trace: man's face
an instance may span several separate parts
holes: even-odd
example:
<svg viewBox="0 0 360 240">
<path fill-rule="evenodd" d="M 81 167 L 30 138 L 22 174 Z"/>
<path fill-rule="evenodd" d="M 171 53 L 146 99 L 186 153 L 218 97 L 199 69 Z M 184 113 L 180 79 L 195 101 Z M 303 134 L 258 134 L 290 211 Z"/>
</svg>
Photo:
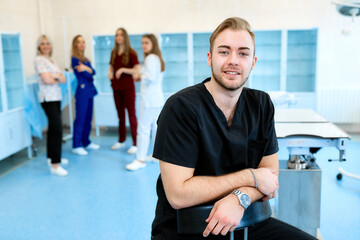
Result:
<svg viewBox="0 0 360 240">
<path fill-rule="evenodd" d="M 208 52 L 207 57 L 207 61 L 212 70 L 212 77 L 219 85 L 228 90 L 234 91 L 242 87 L 246 83 L 251 71 L 255 65 L 257 59 L 254 55 L 254 44 L 250 35 L 246 30 L 236 30 L 226 29 L 219 34 L 214 41 L 212 53 Z"/>
</svg>

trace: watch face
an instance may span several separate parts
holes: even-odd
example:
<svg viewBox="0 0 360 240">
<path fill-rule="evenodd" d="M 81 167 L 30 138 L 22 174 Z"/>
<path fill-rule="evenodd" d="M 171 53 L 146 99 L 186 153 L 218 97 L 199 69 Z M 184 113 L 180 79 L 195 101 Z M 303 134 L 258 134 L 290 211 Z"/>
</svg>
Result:
<svg viewBox="0 0 360 240">
<path fill-rule="evenodd" d="M 251 204 L 250 200 L 250 197 L 246 194 L 242 194 L 241 197 L 241 203 L 245 206 L 243 207 L 247 207 Z"/>
</svg>

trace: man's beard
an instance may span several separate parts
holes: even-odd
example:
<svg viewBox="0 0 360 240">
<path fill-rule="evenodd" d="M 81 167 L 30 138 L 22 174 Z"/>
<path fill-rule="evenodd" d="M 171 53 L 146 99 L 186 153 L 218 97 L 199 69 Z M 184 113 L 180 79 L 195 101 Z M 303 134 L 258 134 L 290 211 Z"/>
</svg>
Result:
<svg viewBox="0 0 360 240">
<path fill-rule="evenodd" d="M 227 90 L 231 91 L 235 91 L 239 89 L 244 86 L 244 85 L 247 81 L 249 77 L 250 73 L 249 74 L 245 79 L 245 81 L 239 83 L 239 85 L 231 86 L 226 86 L 225 82 L 221 80 L 221 78 L 220 74 L 215 74 L 213 70 L 213 66 L 211 69 L 213 78 L 214 78 L 217 83 L 222 87 Z"/>
</svg>

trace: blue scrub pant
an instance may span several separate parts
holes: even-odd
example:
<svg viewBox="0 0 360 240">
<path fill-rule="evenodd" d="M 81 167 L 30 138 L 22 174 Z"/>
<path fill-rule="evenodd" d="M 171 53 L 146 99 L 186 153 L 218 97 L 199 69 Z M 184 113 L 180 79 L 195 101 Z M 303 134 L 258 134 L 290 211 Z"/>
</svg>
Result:
<svg viewBox="0 0 360 240">
<path fill-rule="evenodd" d="M 91 124 L 93 112 L 93 98 L 77 98 L 75 102 L 76 113 L 76 117 L 74 123 L 73 144 L 73 148 L 83 147 L 87 147 L 91 142 L 89 139 L 90 134 L 91 130 Z"/>
</svg>

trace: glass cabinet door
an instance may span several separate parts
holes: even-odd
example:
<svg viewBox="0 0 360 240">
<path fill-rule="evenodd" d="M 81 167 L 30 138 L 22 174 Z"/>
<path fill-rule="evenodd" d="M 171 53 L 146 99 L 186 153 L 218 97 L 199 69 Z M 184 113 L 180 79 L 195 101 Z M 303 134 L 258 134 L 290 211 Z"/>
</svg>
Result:
<svg viewBox="0 0 360 240">
<path fill-rule="evenodd" d="M 207 61 L 207 54 L 210 50 L 209 38 L 211 34 L 212 33 L 194 33 L 193 36 L 193 42 L 194 64 L 194 84 L 200 83 L 201 82 L 206 79 L 206 78 L 211 77 L 211 68 L 208 66 Z"/>
<path fill-rule="evenodd" d="M 93 38 L 94 50 L 94 67 L 96 71 L 95 80 L 96 78 L 95 84 L 99 92 L 112 92 L 111 83 L 109 79 L 108 78 L 108 72 L 111 53 L 111 51 L 114 45 L 114 36 L 94 36 Z"/>
<path fill-rule="evenodd" d="M 2 101 L 2 93 L 1 90 L 2 92 L 1 87 L 1 75 L 0 78 L 0 113 L 3 112 Z"/>
<path fill-rule="evenodd" d="M 314 92 L 315 90 L 316 57 L 317 31 L 315 28 L 314 30 L 296 30 L 288 31 L 287 54 L 287 76 L 286 91 L 291 92 Z"/>
<path fill-rule="evenodd" d="M 17 34 L 2 34 L 1 37 L 2 46 L 3 54 L 3 61 L 4 69 L 5 81 L 7 96 L 8 108 L 9 110 L 23 106 L 24 106 L 24 80 L 22 60 L 20 46 L 20 36 Z"/>
<path fill-rule="evenodd" d="M 250 87 L 253 88 L 265 91 L 276 91 L 280 90 L 280 84 L 281 44 L 281 31 L 255 31 L 256 39 L 255 55 L 257 56 L 257 61 L 255 66 L 251 74 L 251 80 Z"/>
<path fill-rule="evenodd" d="M 173 93 L 178 91 L 188 86 L 188 53 L 187 34 L 161 34 L 161 40 L 162 52 L 164 60 L 166 64 L 166 69 L 164 73 L 163 86 L 163 92 Z"/>
</svg>

